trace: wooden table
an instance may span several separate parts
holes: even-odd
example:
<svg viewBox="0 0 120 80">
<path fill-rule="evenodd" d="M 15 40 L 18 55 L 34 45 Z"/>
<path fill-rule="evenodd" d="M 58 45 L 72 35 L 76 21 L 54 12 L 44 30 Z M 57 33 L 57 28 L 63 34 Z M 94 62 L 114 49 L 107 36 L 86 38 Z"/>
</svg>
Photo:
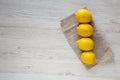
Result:
<svg viewBox="0 0 120 80">
<path fill-rule="evenodd" d="M 119 11 L 120 5 L 120 0 L 0 0 L 0 80 L 119 80 L 120 76 L 120 9 Z M 77 57 L 67 42 L 62 32 L 60 25 L 60 20 L 76 11 L 78 9 L 84 7 L 84 6 L 88 7 L 88 9 L 92 12 L 96 25 L 98 29 L 101 33 L 112 49 L 114 53 L 114 63 L 99 65 L 96 67 L 89 70 L 86 70 L 86 69 Z"/>
</svg>

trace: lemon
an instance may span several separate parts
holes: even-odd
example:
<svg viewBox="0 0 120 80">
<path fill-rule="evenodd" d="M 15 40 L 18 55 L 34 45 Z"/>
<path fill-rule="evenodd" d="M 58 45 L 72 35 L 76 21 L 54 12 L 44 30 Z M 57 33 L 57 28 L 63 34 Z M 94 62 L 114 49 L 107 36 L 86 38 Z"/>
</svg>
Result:
<svg viewBox="0 0 120 80">
<path fill-rule="evenodd" d="M 78 22 L 83 23 L 88 23 L 92 21 L 92 16 L 91 12 L 87 9 L 83 8 L 84 9 L 79 9 L 79 10 L 75 12 L 75 16 Z"/>
<path fill-rule="evenodd" d="M 96 57 L 95 53 L 91 51 L 92 52 L 83 52 L 80 57 L 81 61 L 86 64 L 92 64 L 96 61 Z"/>
<path fill-rule="evenodd" d="M 82 38 L 80 39 L 76 41 L 78 42 L 76 42 L 79 48 L 84 51 L 88 51 L 93 49 L 94 47 L 94 41 L 92 39 L 88 38 Z"/>
<path fill-rule="evenodd" d="M 92 35 L 93 33 L 93 29 L 92 25 L 88 24 L 80 24 L 77 28 L 77 32 L 80 36 L 84 37 L 88 37 Z"/>
</svg>

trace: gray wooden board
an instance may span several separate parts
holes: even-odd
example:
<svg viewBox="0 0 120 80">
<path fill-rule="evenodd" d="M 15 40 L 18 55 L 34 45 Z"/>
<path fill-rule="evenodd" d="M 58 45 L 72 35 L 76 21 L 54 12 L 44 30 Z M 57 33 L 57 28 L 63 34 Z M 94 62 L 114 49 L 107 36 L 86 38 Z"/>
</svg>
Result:
<svg viewBox="0 0 120 80">
<path fill-rule="evenodd" d="M 120 4 L 120 0 L 0 0 L 0 80 L 55 80 L 108 80 L 119 80 L 120 76 L 120 21 L 120 9 L 119 11 Z M 61 29 L 60 24 L 60 20 L 68 16 L 75 11 L 84 6 L 85 6 L 92 12 L 95 23 L 98 30 L 111 48 L 114 53 L 113 58 L 114 56 L 114 63 L 109 63 L 97 65 L 97 67 L 93 67 L 92 69 L 87 70 L 80 61 L 73 50 L 69 45 Z"/>
</svg>

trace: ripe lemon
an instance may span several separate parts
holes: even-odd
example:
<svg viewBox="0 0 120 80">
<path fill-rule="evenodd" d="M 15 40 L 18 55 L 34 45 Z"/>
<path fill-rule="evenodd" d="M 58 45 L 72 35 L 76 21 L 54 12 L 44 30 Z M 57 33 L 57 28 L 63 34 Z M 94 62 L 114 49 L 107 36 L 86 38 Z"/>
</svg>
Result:
<svg viewBox="0 0 120 80">
<path fill-rule="evenodd" d="M 93 64 L 96 60 L 96 56 L 94 52 L 83 52 L 80 57 L 81 61 L 86 64 Z"/>
<path fill-rule="evenodd" d="M 80 36 L 84 37 L 88 37 L 92 35 L 93 33 L 93 27 L 89 24 L 80 24 L 77 28 L 77 32 Z"/>
<path fill-rule="evenodd" d="M 80 49 L 84 51 L 88 51 L 93 49 L 94 47 L 94 41 L 92 39 L 88 38 L 82 38 L 78 40 L 77 39 L 77 44 Z"/>
<path fill-rule="evenodd" d="M 87 9 L 83 8 L 84 9 L 79 9 L 79 10 L 75 12 L 75 16 L 78 22 L 83 23 L 88 23 L 92 21 L 92 16 L 91 12 Z"/>
</svg>

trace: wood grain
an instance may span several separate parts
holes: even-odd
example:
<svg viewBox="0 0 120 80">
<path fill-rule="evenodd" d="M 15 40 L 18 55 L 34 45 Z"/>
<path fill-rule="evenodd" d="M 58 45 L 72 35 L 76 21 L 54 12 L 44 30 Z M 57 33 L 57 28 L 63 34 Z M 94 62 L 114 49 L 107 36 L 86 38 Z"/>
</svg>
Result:
<svg viewBox="0 0 120 80">
<path fill-rule="evenodd" d="M 108 80 L 119 80 L 120 76 L 120 45 L 120 26 L 119 28 L 120 22 L 120 11 L 119 9 L 120 5 L 120 1 L 118 0 L 98 0 L 100 1 L 94 0 L 41 0 L 0 0 L 0 80 L 55 80 Z M 82 63 L 79 60 L 72 49 L 67 42 L 64 36 L 60 27 L 60 20 L 74 12 L 83 6 L 87 6 L 90 10 L 92 13 L 97 27 L 112 49 L 114 53 L 114 56 L 115 62 L 111 64 L 98 65 L 97 69 L 93 67 L 93 68 L 89 70 L 86 70 Z"/>
</svg>

